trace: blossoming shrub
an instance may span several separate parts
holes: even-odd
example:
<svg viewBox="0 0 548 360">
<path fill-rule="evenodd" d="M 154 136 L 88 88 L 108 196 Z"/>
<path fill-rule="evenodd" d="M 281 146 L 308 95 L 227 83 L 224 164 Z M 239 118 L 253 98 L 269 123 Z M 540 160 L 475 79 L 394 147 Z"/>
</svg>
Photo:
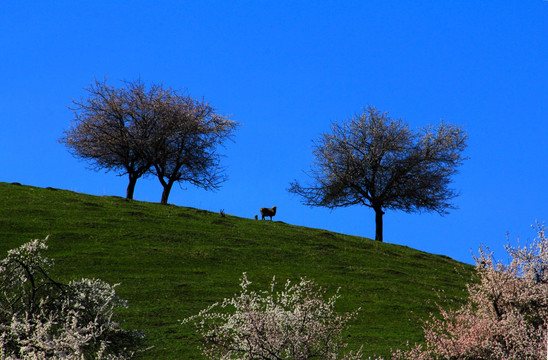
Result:
<svg viewBox="0 0 548 360">
<path fill-rule="evenodd" d="M 121 360 L 131 358 L 142 336 L 136 332 L 121 329 L 118 322 L 113 320 L 114 309 L 127 306 L 126 302 L 116 296 L 115 287 L 98 279 L 83 279 L 64 284 L 53 280 L 48 273 L 53 266 L 53 261 L 43 255 L 47 248 L 46 239 L 27 242 L 20 247 L 9 251 L 7 257 L 0 261 L 0 359 L 7 359 L 117 359 Z"/>
<path fill-rule="evenodd" d="M 183 323 L 194 321 L 198 331 L 204 338 L 203 354 L 210 359 L 349 359 L 361 359 L 361 352 L 350 352 L 345 355 L 340 354 L 346 345 L 342 343 L 341 333 L 351 319 L 355 316 L 356 312 L 339 315 L 335 312 L 334 305 L 340 295 L 336 294 L 325 300 L 325 290 L 315 285 L 313 281 L 303 278 L 296 284 L 287 281 L 282 291 L 275 291 L 275 279 L 271 281 L 270 291 L 255 292 L 249 288 L 250 282 L 244 272 L 241 282 L 241 292 L 232 298 L 226 298 L 220 303 L 216 303 L 201 311 L 198 315 L 185 319 Z"/>
<path fill-rule="evenodd" d="M 538 360 L 547 358 L 548 314 L 548 242 L 544 227 L 537 226 L 538 237 L 527 247 L 506 247 L 509 257 L 509 265 L 495 261 L 491 252 L 485 248 L 480 249 L 479 255 L 476 259 L 476 267 L 477 281 L 468 286 L 469 300 L 465 305 L 455 310 L 442 309 L 439 317 L 432 316 L 424 325 L 425 345 L 418 345 L 407 351 L 397 351 L 394 355 L 395 359 L 429 360 L 434 359 L 471 360 Z"/>
</svg>

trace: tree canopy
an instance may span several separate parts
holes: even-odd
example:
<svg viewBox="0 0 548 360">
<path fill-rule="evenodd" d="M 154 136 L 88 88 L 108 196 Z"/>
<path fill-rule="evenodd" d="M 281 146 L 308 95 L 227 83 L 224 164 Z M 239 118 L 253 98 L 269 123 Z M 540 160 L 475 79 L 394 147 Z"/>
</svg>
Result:
<svg viewBox="0 0 548 360">
<path fill-rule="evenodd" d="M 224 179 L 220 165 L 220 156 L 215 147 L 231 136 L 237 124 L 226 116 L 217 114 L 215 109 L 203 101 L 198 101 L 177 91 L 159 84 L 153 84 L 148 87 L 141 81 L 125 82 L 124 87 L 118 88 L 107 85 L 106 81 L 96 81 L 87 89 L 88 97 L 80 100 L 73 100 L 75 117 L 71 128 L 64 132 L 64 136 L 60 141 L 66 145 L 74 156 L 87 160 L 97 170 L 115 171 L 122 175 L 128 175 L 129 181 L 126 197 L 132 200 L 137 179 L 145 175 L 155 174 L 164 188 L 161 202 L 166 205 L 172 185 L 176 182 L 186 181 L 205 189 L 217 189 Z"/>
<path fill-rule="evenodd" d="M 147 154 L 146 158 L 150 159 L 153 167 L 153 172 L 158 178 L 164 189 L 162 196 L 161 203 L 166 204 L 172 185 L 177 182 L 187 182 L 207 190 L 217 189 L 226 178 L 222 171 L 220 164 L 221 155 L 217 153 L 216 146 L 231 135 L 236 126 L 235 122 L 222 115 L 216 114 L 215 110 L 208 104 L 188 97 L 176 96 L 170 96 L 163 105 L 162 114 L 155 126 L 150 137 L 149 144 L 146 148 Z"/>
<path fill-rule="evenodd" d="M 447 210 L 454 207 L 450 200 L 457 196 L 457 192 L 449 187 L 451 179 L 464 159 L 462 152 L 466 146 L 466 134 L 461 127 L 442 122 L 437 127 L 431 126 L 414 131 L 400 119 L 391 119 L 387 113 L 382 113 L 372 106 L 343 123 L 333 122 L 330 133 L 324 133 L 314 144 L 314 165 L 308 174 L 313 180 L 311 184 L 303 186 L 297 181 L 292 182 L 289 191 L 301 196 L 305 205 L 332 208 L 360 205 L 372 208 L 376 215 L 376 240 L 383 241 L 383 220 L 384 210 L 401 210 L 406 212 L 431 211 L 446 214 Z"/>
</svg>

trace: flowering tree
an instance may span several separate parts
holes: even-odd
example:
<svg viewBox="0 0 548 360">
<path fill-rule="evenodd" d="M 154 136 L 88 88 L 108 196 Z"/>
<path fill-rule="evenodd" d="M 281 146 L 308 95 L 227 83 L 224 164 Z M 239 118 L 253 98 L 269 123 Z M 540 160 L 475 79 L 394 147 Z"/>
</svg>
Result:
<svg viewBox="0 0 548 360">
<path fill-rule="evenodd" d="M 476 267 L 477 281 L 468 286 L 469 300 L 465 305 L 455 310 L 441 309 L 440 317 L 433 316 L 424 324 L 425 345 L 418 345 L 407 351 L 397 351 L 394 355 L 395 359 L 429 360 L 434 359 L 469 360 L 536 360 L 545 359 L 547 355 L 548 323 L 548 240 L 543 226 L 537 226 L 538 237 L 528 246 L 515 248 L 507 245 L 506 249 L 511 260 L 508 265 L 495 261 L 491 252 L 485 248 L 480 249 L 479 255 L 476 259 Z"/>
<path fill-rule="evenodd" d="M 295 180 L 288 191 L 300 195 L 304 205 L 326 207 L 331 209 L 356 205 L 365 206 L 374 210 L 376 227 L 375 240 L 383 241 L 383 216 L 386 210 L 401 210 L 409 213 L 426 211 L 444 214 L 453 207 L 451 200 L 457 196 L 457 192 L 450 188 L 451 178 L 465 159 L 462 153 L 466 147 L 467 136 L 463 128 L 443 122 L 436 127 L 432 126 L 414 131 L 400 119 L 393 119 L 371 106 L 343 123 L 334 122 L 329 133 L 324 133 L 314 144 L 314 164 L 309 174 L 314 182 L 304 186 Z"/>
<path fill-rule="evenodd" d="M 65 284 L 53 280 L 48 273 L 54 263 L 42 253 L 47 249 L 46 240 L 34 240 L 8 252 L 8 256 L 0 261 L 0 355 L 0 359 L 67 359 L 72 360 L 97 359 L 122 360 L 131 358 L 142 336 L 136 332 L 121 329 L 118 322 L 113 320 L 113 312 L 115 308 L 127 306 L 125 301 L 118 298 L 115 293 L 115 287 L 97 279 L 83 279 Z"/>
<path fill-rule="evenodd" d="M 93 168 L 111 170 L 130 177 L 125 198 L 133 199 L 134 190 L 138 179 L 149 174 L 156 175 L 163 187 L 161 203 L 166 205 L 172 186 L 176 183 L 188 182 L 206 190 L 215 190 L 227 179 L 220 164 L 222 156 L 216 148 L 232 136 L 237 124 L 226 116 L 218 114 L 214 108 L 205 102 L 196 100 L 162 84 L 153 84 L 147 87 L 141 80 L 126 82 L 124 87 L 118 88 L 107 85 L 106 80 L 101 82 L 96 80 L 87 90 L 89 96 L 85 99 L 73 100 L 74 119 L 71 128 L 65 131 L 60 142 L 66 145 L 74 156 L 89 161 Z"/>
<path fill-rule="evenodd" d="M 154 173 L 158 178 L 164 189 L 161 198 L 161 204 L 166 204 L 173 184 L 186 182 L 205 190 L 217 190 L 226 179 L 220 164 L 222 156 L 217 150 L 217 146 L 223 144 L 224 140 L 231 138 L 237 123 L 222 115 L 218 114 L 211 105 L 177 93 L 169 88 L 166 93 L 162 103 L 158 108 L 159 116 L 152 131 L 148 135 L 147 146 L 144 152 L 146 158 L 150 160 Z"/>
<path fill-rule="evenodd" d="M 63 136 L 60 140 L 75 157 L 89 161 L 91 167 L 97 170 L 104 169 L 123 175 L 128 174 L 129 180 L 126 195 L 126 199 L 133 199 L 134 191 L 137 180 L 150 172 L 151 162 L 143 153 L 148 146 L 148 138 L 159 115 L 158 108 L 165 102 L 166 92 L 160 85 L 153 85 L 148 90 L 141 81 L 127 82 L 126 87 L 118 88 L 110 86 L 104 81 L 95 80 L 89 88 L 85 89 L 88 93 L 88 98 L 79 100 L 73 100 L 74 119 L 71 128 L 65 131 Z"/>
<path fill-rule="evenodd" d="M 310 280 L 303 278 L 296 284 L 287 281 L 283 290 L 275 292 L 275 279 L 272 280 L 270 291 L 255 292 L 249 289 L 250 282 L 244 272 L 241 282 L 241 293 L 231 298 L 226 298 L 220 303 L 215 303 L 195 316 L 185 319 L 183 323 L 194 321 L 198 331 L 204 338 L 203 354 L 210 359 L 263 359 L 267 360 L 296 359 L 304 360 L 309 359 L 362 359 L 361 351 L 349 353 L 341 357 L 341 350 L 347 345 L 342 343 L 341 333 L 351 319 L 355 316 L 356 312 L 339 315 L 334 310 L 335 303 L 340 295 L 336 294 L 324 301 L 325 291 Z"/>
</svg>

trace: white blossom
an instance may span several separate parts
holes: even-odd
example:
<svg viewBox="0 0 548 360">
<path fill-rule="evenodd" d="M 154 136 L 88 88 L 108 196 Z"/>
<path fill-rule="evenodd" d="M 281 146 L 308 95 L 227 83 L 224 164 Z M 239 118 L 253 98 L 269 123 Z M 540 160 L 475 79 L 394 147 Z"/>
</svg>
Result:
<svg viewBox="0 0 548 360">
<path fill-rule="evenodd" d="M 0 297 L 0 359 L 13 360 L 50 359 L 85 360 L 89 359 L 114 360 L 123 360 L 132 358 L 138 338 L 143 337 L 135 332 L 123 330 L 119 323 L 113 320 L 114 308 L 127 306 L 126 302 L 117 297 L 114 286 L 97 279 L 83 279 L 65 284 L 52 280 L 48 273 L 54 263 L 42 253 L 47 249 L 47 238 L 28 242 L 18 248 L 8 252 L 8 256 L 0 261 L 0 282 L 2 286 Z"/>
<path fill-rule="evenodd" d="M 298 360 L 313 359 L 333 360 L 337 359 L 354 360 L 362 359 L 362 350 L 341 355 L 347 344 L 342 343 L 341 333 L 346 327 L 348 322 L 355 317 L 356 312 L 339 315 L 334 311 L 335 303 L 339 296 L 338 292 L 325 300 L 325 290 L 315 285 L 313 281 L 303 278 L 296 284 L 287 281 L 282 291 L 275 291 L 275 278 L 271 281 L 270 291 L 255 291 L 250 289 L 250 283 L 245 272 L 240 282 L 241 292 L 232 298 L 225 298 L 222 302 L 213 304 L 196 315 L 182 321 L 183 325 L 193 321 L 198 331 L 204 338 L 203 354 L 210 359 L 262 359 L 267 360 L 290 359 Z"/>
</svg>

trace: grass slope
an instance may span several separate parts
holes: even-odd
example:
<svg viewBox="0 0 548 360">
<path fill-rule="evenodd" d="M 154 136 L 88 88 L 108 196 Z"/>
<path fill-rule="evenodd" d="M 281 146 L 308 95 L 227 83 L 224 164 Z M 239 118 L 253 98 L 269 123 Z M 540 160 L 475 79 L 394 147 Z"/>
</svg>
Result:
<svg viewBox="0 0 548 360">
<path fill-rule="evenodd" d="M 200 359 L 199 339 L 191 326 L 181 326 L 178 321 L 219 300 L 232 295 L 237 291 L 240 277 L 244 271 L 256 286 L 265 290 L 274 274 L 282 286 L 286 279 L 298 280 L 302 275 L 313 279 L 331 294 L 340 286 L 342 298 L 338 301 L 339 311 L 351 311 L 361 307 L 359 316 L 345 336 L 351 347 L 356 348 L 363 344 L 366 354 L 388 355 L 391 348 L 403 347 L 408 339 L 413 344 L 421 339 L 421 320 L 431 311 L 435 311 L 436 289 L 443 290 L 448 299 L 460 299 L 464 294 L 464 284 L 469 280 L 471 267 L 442 256 L 425 253 L 409 248 L 321 230 L 294 226 L 280 222 L 258 221 L 189 208 L 126 200 L 118 197 L 98 197 L 61 190 L 0 183 L 0 253 L 3 258 L 7 251 L 29 240 L 50 235 L 48 255 L 56 260 L 54 276 L 63 281 L 85 277 L 100 278 L 110 283 L 120 283 L 118 294 L 129 301 L 129 308 L 119 315 L 125 320 L 125 327 L 145 330 L 147 346 L 154 347 L 142 355 L 142 359 Z"/>
</svg>

